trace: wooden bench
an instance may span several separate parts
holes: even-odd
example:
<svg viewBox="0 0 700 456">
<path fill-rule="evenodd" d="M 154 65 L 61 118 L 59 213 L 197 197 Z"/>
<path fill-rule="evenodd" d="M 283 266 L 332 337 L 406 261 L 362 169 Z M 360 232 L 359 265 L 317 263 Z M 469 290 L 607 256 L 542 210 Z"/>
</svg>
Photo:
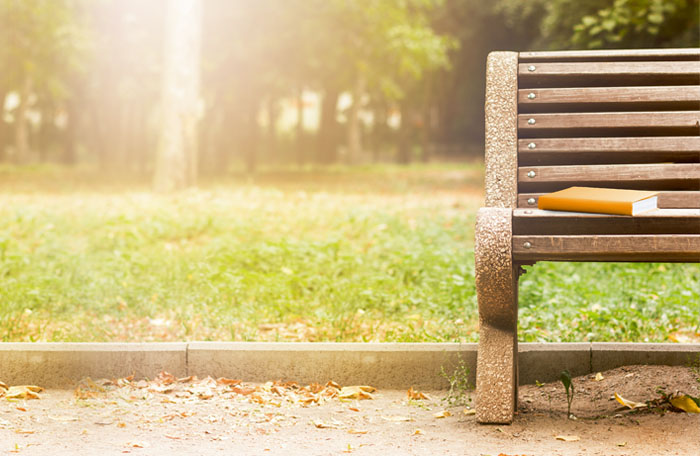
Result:
<svg viewBox="0 0 700 456">
<path fill-rule="evenodd" d="M 523 264 L 546 261 L 700 262 L 700 49 L 537 52 L 492 52 L 488 58 L 485 114 L 486 122 L 486 206 L 478 211 L 476 226 L 475 266 L 480 325 L 477 373 L 477 420 L 482 423 L 510 423 L 517 408 L 517 344 L 518 280 Z M 589 214 L 555 213 L 537 210 L 538 196 L 575 185 L 654 190 L 660 191 L 659 210 L 635 217 Z"/>
</svg>

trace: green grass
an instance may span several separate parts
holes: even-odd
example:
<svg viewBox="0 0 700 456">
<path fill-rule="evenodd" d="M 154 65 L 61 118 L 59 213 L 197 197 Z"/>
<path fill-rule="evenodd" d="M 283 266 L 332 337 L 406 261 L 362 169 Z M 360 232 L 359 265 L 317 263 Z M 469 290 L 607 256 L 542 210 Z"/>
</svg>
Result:
<svg viewBox="0 0 700 456">
<path fill-rule="evenodd" d="M 0 341 L 276 340 L 297 341 L 478 341 L 477 312 L 473 275 L 473 231 L 475 210 L 481 205 L 482 165 L 458 164 L 400 168 L 389 166 L 349 169 L 264 172 L 251 179 L 236 174 L 231 182 L 212 182 L 179 195 L 163 196 L 146 193 L 147 182 L 122 183 L 117 179 L 58 169 L 0 169 Z M 521 340 L 575 341 L 639 341 L 700 340 L 700 266 L 685 264 L 568 264 L 540 263 L 521 278 Z"/>
</svg>

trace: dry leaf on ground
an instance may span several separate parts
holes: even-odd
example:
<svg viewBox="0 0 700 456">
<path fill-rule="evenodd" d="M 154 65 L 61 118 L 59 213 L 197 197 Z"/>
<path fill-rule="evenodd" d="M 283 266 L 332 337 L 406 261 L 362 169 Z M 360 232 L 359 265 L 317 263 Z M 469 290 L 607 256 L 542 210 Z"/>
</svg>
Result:
<svg viewBox="0 0 700 456">
<path fill-rule="evenodd" d="M 464 415 L 474 415 L 476 414 L 476 410 L 474 409 L 465 409 L 463 412 Z"/>
<path fill-rule="evenodd" d="M 317 428 L 322 429 L 336 429 L 339 427 L 338 423 L 328 423 L 323 421 L 319 419 L 315 419 L 311 421 L 313 425 Z"/>
<path fill-rule="evenodd" d="M 33 385 L 21 385 L 17 386 L 13 386 L 7 389 L 5 395 L 7 399 L 40 399 L 39 392 L 43 391 L 43 388 Z"/>
<path fill-rule="evenodd" d="M 616 393 L 614 393 L 614 396 L 617 401 L 624 406 L 633 409 L 646 407 L 648 405 L 645 403 L 637 402 L 625 399 Z"/>
<path fill-rule="evenodd" d="M 430 399 L 427 395 L 423 393 L 413 389 L 413 387 L 411 387 L 407 392 L 408 399 L 411 400 L 430 400 Z"/>
<path fill-rule="evenodd" d="M 599 372 L 595 374 L 595 376 L 594 380 L 597 381 L 602 381 L 604 378 L 604 376 Z"/>
<path fill-rule="evenodd" d="M 451 416 L 451 414 L 450 412 L 446 410 L 443 410 L 439 412 L 433 414 L 434 417 L 438 419 L 443 418 L 450 416 Z"/>
<path fill-rule="evenodd" d="M 351 386 L 343 387 L 338 394 L 338 398 L 342 400 L 353 399 L 373 399 L 372 393 L 376 391 L 376 388 L 370 386 L 364 385 L 359 386 Z"/>
<path fill-rule="evenodd" d="M 418 428 L 416 428 L 413 433 L 413 435 L 425 435 L 425 433 L 422 429 Z"/>
<path fill-rule="evenodd" d="M 684 411 L 688 413 L 700 413 L 700 408 L 694 399 L 687 395 L 680 393 L 678 393 L 670 398 L 670 403 L 676 408 Z"/>
<path fill-rule="evenodd" d="M 573 442 L 581 440 L 580 439 L 580 437 L 576 435 L 557 435 L 555 438 L 558 440 L 569 442 Z"/>
</svg>

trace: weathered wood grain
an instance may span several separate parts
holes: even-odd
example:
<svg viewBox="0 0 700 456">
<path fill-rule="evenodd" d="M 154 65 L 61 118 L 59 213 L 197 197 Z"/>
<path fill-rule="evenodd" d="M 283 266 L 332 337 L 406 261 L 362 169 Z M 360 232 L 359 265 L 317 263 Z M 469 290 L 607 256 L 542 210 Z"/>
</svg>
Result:
<svg viewBox="0 0 700 456">
<path fill-rule="evenodd" d="M 700 86 L 643 86 L 639 87 L 586 87 L 518 89 L 518 101 L 521 105 L 558 104 L 620 103 L 635 104 L 663 103 L 674 104 L 681 102 L 693 102 L 700 106 Z"/>
<path fill-rule="evenodd" d="M 513 258 L 515 262 L 522 261 L 641 261 L 645 262 L 666 261 L 700 262 L 700 235 L 667 234 L 669 235 L 557 235 L 550 236 L 513 235 Z"/>
<path fill-rule="evenodd" d="M 668 137 L 609 137 L 573 138 L 555 138 L 519 139 L 518 144 L 519 164 L 526 165 L 584 164 L 647 163 L 674 162 L 700 162 L 700 136 L 670 136 Z M 530 148 L 529 144 L 535 144 L 535 148 Z"/>
<path fill-rule="evenodd" d="M 642 129 L 657 128 L 671 129 L 675 128 L 696 129 L 700 132 L 700 111 L 644 111 L 640 112 L 613 112 L 559 113 L 531 113 L 518 115 L 518 125 L 519 131 L 554 129 L 564 130 L 569 129 L 603 129 L 626 128 L 638 128 Z"/>
</svg>

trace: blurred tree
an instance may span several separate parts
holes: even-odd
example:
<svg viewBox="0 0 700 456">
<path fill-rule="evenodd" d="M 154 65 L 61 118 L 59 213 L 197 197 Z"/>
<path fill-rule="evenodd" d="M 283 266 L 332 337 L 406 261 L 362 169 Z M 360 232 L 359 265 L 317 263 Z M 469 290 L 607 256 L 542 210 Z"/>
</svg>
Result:
<svg viewBox="0 0 700 456">
<path fill-rule="evenodd" d="M 197 131 L 199 105 L 201 20 L 201 0 L 170 0 L 167 4 L 166 18 L 165 59 L 162 88 L 162 116 L 159 142 L 154 179 L 154 188 L 158 191 L 165 192 L 182 189 L 195 183 L 197 174 L 197 149 L 199 137 Z"/>
<path fill-rule="evenodd" d="M 382 96 L 388 100 L 397 101 L 405 99 L 415 84 L 419 83 L 427 72 L 448 66 L 448 50 L 456 45 L 449 36 L 439 34 L 431 27 L 430 20 L 433 13 L 443 2 L 439 0 L 410 0 L 399 2 L 391 0 L 367 0 L 351 2 L 343 0 L 335 0 L 329 4 L 334 8 L 329 12 L 337 18 L 325 22 L 333 24 L 343 24 L 332 33 L 337 34 L 340 43 L 329 42 L 335 47 L 322 54 L 337 58 L 325 61 L 334 68 L 343 70 L 336 73 L 338 85 L 350 91 L 352 98 L 352 104 L 348 112 L 348 153 L 351 159 L 357 158 L 362 152 L 361 124 L 359 114 L 364 96 L 368 93 Z"/>
<path fill-rule="evenodd" d="M 526 22 L 533 26 L 537 25 L 540 30 L 540 35 L 531 45 L 536 48 L 547 49 L 583 49 L 662 47 L 697 47 L 700 40 L 700 3 L 696 0 L 534 0 L 527 2 L 516 0 L 499 0 L 496 4 L 496 10 L 503 13 L 510 25 Z M 540 10 L 544 14 L 537 14 Z"/>
<path fill-rule="evenodd" d="M 42 101 L 44 106 L 54 106 L 55 102 L 65 100 L 69 95 L 67 83 L 71 76 L 80 70 L 86 54 L 86 38 L 84 24 L 78 21 L 77 9 L 82 2 L 75 0 L 0 0 L 0 65 L 4 69 L 0 75 L 0 96 L 12 91 L 18 95 L 18 103 L 12 115 L 15 133 L 13 160 L 17 162 L 29 161 L 30 143 L 30 130 L 28 112 L 32 104 Z M 40 120 L 46 124 L 52 124 L 56 120 L 49 114 Z M 52 109 L 44 112 L 45 115 L 56 111 Z"/>
</svg>

